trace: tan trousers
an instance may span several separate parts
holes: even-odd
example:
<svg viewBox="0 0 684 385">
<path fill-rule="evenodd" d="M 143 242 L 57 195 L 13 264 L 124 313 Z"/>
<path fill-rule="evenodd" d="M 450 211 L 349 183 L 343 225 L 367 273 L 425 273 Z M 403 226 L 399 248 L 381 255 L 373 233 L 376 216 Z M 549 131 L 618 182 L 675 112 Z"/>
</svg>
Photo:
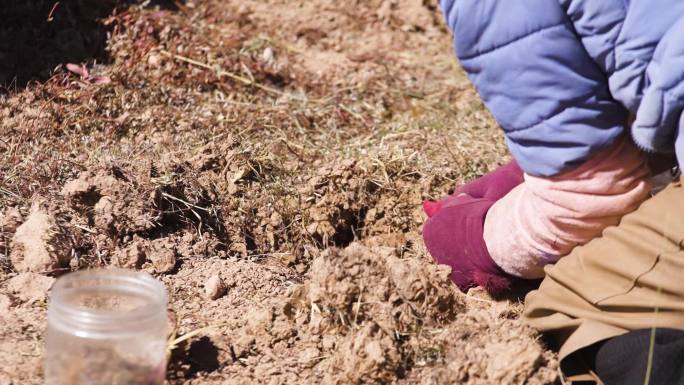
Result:
<svg viewBox="0 0 684 385">
<path fill-rule="evenodd" d="M 549 335 L 558 345 L 560 362 L 565 363 L 580 359 L 580 350 L 595 343 L 633 330 L 656 327 L 684 329 L 684 188 L 679 180 L 645 202 L 634 212 L 625 216 L 619 225 L 606 229 L 601 236 L 574 250 L 555 265 L 544 268 L 546 275 L 539 289 L 528 294 L 525 300 L 524 318 L 531 326 Z M 595 375 L 586 373 L 575 377 L 574 380 L 593 378 L 594 382 L 601 383 Z"/>
</svg>

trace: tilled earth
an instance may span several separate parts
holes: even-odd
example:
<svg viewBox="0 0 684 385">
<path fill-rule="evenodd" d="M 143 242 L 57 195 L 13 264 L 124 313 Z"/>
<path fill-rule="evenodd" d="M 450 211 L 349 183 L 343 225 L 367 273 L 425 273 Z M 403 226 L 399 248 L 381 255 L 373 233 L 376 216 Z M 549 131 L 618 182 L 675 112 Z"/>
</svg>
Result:
<svg viewBox="0 0 684 385">
<path fill-rule="evenodd" d="M 40 385 L 47 297 L 54 279 L 68 271 L 112 265 L 147 271 L 166 283 L 170 294 L 170 313 L 177 336 L 191 335 L 173 349 L 167 376 L 169 384 L 374 384 L 554 384 L 557 359 L 521 321 L 519 301 L 495 301 L 476 289 L 463 295 L 448 281 L 449 267 L 434 265 L 421 242 L 421 201 L 447 194 L 451 188 L 507 161 L 506 151 L 496 127 L 458 67 L 436 1 L 382 0 L 339 2 L 330 0 L 78 1 L 11 1 L 0 13 L 9 22 L 0 27 L 0 79 L 4 84 L 0 101 L 0 385 Z"/>
</svg>

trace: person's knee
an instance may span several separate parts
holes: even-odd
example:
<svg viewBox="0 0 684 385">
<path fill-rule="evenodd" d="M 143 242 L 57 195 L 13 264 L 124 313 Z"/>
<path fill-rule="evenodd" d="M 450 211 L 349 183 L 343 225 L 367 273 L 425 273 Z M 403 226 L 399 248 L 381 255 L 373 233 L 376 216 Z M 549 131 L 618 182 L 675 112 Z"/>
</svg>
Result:
<svg viewBox="0 0 684 385">
<path fill-rule="evenodd" d="M 595 360 L 596 373 L 606 385 L 673 385 L 684 384 L 684 330 L 670 329 L 640 329 L 605 341 L 597 350 Z"/>
</svg>

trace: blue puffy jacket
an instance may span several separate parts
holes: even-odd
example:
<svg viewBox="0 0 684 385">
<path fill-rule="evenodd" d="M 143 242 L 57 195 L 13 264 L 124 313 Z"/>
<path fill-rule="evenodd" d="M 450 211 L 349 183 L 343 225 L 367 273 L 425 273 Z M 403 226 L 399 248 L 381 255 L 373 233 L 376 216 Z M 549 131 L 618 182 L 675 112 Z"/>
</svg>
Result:
<svg viewBox="0 0 684 385">
<path fill-rule="evenodd" d="M 551 176 L 580 164 L 598 150 L 608 145 L 623 132 L 629 112 L 637 115 L 632 131 L 635 142 L 646 150 L 662 152 L 676 151 L 680 164 L 684 163 L 684 135 L 677 135 L 679 126 L 684 130 L 682 112 L 684 105 L 684 0 L 440 0 L 448 24 L 453 31 L 455 49 L 461 64 L 476 87 L 481 97 L 505 132 L 510 151 L 525 171 L 537 176 Z"/>
</svg>

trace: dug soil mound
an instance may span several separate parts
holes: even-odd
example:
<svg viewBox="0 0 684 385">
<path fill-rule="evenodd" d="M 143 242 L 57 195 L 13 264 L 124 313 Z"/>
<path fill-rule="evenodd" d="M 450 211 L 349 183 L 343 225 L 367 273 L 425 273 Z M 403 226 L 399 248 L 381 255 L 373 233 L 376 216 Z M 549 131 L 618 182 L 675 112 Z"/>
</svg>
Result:
<svg viewBox="0 0 684 385">
<path fill-rule="evenodd" d="M 369 247 L 355 242 L 344 249 L 328 249 L 313 261 L 304 283 L 292 285 L 285 294 L 271 299 L 260 311 L 240 316 L 228 326 L 217 327 L 217 336 L 210 339 L 217 344 L 228 347 L 228 354 L 219 355 L 220 374 L 210 374 L 206 380 L 217 378 L 235 384 L 260 383 L 314 383 L 337 384 L 415 383 L 428 384 L 451 383 L 474 384 L 506 383 L 510 384 L 549 383 L 555 376 L 553 355 L 543 351 L 536 341 L 533 333 L 514 320 L 520 309 L 504 305 L 482 306 L 481 299 L 457 293 L 448 279 L 449 269 L 407 255 L 402 258 L 398 250 L 390 247 Z"/>
<path fill-rule="evenodd" d="M 189 0 L 185 1 L 111 1 L 86 13 L 86 2 L 35 3 L 40 12 L 51 12 L 56 23 L 29 31 L 1 27 L 0 36 L 18 34 L 28 42 L 39 41 L 38 52 L 60 36 L 79 35 L 84 47 L 71 55 L 66 42 L 22 71 L 8 67 L 22 86 L 0 91 L 0 362 L 0 385 L 41 384 L 46 308 L 52 282 L 62 274 L 81 269 L 116 266 L 149 272 L 167 285 L 170 297 L 169 313 L 174 327 L 167 378 L 168 384 L 445 384 L 554 384 L 557 359 L 520 320 L 520 301 L 495 301 L 476 289 L 463 295 L 448 281 L 449 267 L 434 264 L 421 243 L 422 201 L 446 194 L 451 188 L 508 161 L 497 127 L 458 68 L 436 2 L 377 0 L 351 3 L 326 0 L 286 0 L 258 1 Z M 28 18 L 26 5 L 13 9 Z"/>
</svg>

